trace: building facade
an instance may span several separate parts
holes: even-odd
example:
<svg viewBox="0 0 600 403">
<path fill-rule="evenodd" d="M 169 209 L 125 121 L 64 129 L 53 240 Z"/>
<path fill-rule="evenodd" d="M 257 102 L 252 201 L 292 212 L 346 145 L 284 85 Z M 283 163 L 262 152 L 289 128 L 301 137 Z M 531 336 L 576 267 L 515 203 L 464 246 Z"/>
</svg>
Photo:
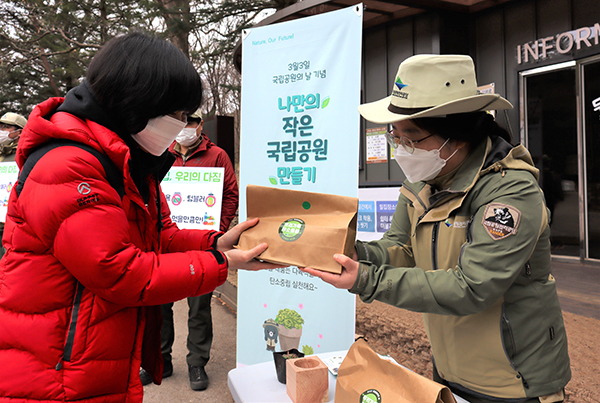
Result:
<svg viewBox="0 0 600 403">
<path fill-rule="evenodd" d="M 528 147 L 540 172 L 540 182 L 552 214 L 552 252 L 554 258 L 600 263 L 600 0 L 461 0 L 375 1 L 365 0 L 361 102 L 370 102 L 389 95 L 399 63 L 413 54 L 468 54 L 474 59 L 480 90 L 498 93 L 509 100 L 515 108 L 506 113 L 498 112 L 496 120 L 512 133 L 514 143 L 522 143 Z M 405 177 L 380 136 L 386 128 L 362 120 L 359 181 L 362 188 L 400 186 Z M 283 21 L 354 5 L 360 1 L 340 0 L 336 1 L 304 0 L 271 16 L 260 25 Z"/>
<path fill-rule="evenodd" d="M 512 132 L 514 142 L 520 142 L 528 147 L 540 171 L 540 181 L 552 214 L 552 256 L 600 261 L 600 2 L 596 0 L 522 0 L 509 2 L 474 13 L 459 13 L 443 11 L 427 12 L 365 29 L 363 41 L 363 65 L 362 102 L 369 102 L 389 95 L 399 63 L 410 55 L 425 53 L 442 54 L 457 53 L 471 55 L 475 61 L 478 83 L 482 91 L 492 91 L 505 97 L 516 107 L 506 114 L 498 113 L 497 121 Z M 363 121 L 364 127 L 360 177 L 360 187 L 399 185 L 405 177 L 394 160 L 388 157 L 387 162 L 369 163 L 369 134 L 378 132 L 376 125 Z"/>
</svg>

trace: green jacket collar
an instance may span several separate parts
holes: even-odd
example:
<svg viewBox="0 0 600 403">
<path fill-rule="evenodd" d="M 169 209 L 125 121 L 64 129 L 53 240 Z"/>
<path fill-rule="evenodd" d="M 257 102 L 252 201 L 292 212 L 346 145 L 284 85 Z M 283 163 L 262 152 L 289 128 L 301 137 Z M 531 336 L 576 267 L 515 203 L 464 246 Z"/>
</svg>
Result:
<svg viewBox="0 0 600 403">
<path fill-rule="evenodd" d="M 19 137 L 11 142 L 3 146 L 0 146 L 0 155 L 5 155 L 3 156 L 14 154 L 16 151 L 18 144 Z"/>
</svg>

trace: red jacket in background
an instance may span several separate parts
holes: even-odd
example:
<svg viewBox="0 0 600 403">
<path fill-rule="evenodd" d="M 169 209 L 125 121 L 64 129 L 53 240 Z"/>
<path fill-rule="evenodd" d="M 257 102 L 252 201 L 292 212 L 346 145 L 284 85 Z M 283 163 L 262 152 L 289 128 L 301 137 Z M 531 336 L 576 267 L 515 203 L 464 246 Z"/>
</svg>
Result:
<svg viewBox="0 0 600 403">
<path fill-rule="evenodd" d="M 180 145 L 175 142 L 170 146 L 169 151 L 176 157 L 176 161 L 172 166 L 205 167 L 224 167 L 224 173 L 223 194 L 220 227 L 220 231 L 227 231 L 237 211 L 239 202 L 239 194 L 237 181 L 231 161 L 227 153 L 223 149 L 212 143 L 206 134 L 202 134 L 202 140 L 199 146 L 195 150 L 193 146 L 189 148 L 193 150 L 190 155 L 182 156 Z"/>
<path fill-rule="evenodd" d="M 139 371 L 141 365 L 159 381 L 162 374 L 162 360 L 160 352 L 160 313 L 158 305 L 211 292 L 227 279 L 227 261 L 220 251 L 209 251 L 219 231 L 180 230 L 171 222 L 169 209 L 163 194 L 149 177 L 151 203 L 144 203 L 129 173 L 130 150 L 117 134 L 91 121 L 85 121 L 65 112 L 54 112 L 64 99 L 51 98 L 34 109 L 22 134 L 16 159 L 20 168 L 35 147 L 52 139 L 68 139 L 87 144 L 106 154 L 123 173 L 125 193 L 122 199 L 108 182 L 102 164 L 88 152 L 76 147 L 65 146 L 49 151 L 32 170 L 19 197 L 13 191 L 10 196 L 3 243 L 7 250 L 0 264 L 0 402 L 45 402 L 141 403 L 144 398 Z M 159 239 L 157 206 L 154 200 L 160 196 L 163 226 Z"/>
</svg>

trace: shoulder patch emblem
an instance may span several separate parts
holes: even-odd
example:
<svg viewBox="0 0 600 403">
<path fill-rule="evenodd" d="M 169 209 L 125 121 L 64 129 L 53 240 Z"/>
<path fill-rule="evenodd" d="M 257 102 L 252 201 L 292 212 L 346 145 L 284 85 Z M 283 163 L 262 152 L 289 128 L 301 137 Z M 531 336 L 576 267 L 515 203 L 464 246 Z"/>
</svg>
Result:
<svg viewBox="0 0 600 403">
<path fill-rule="evenodd" d="M 511 206 L 499 203 L 490 203 L 486 208 L 483 217 L 482 224 L 492 239 L 497 240 L 505 238 L 516 233 L 521 217 L 521 212 Z"/>
</svg>

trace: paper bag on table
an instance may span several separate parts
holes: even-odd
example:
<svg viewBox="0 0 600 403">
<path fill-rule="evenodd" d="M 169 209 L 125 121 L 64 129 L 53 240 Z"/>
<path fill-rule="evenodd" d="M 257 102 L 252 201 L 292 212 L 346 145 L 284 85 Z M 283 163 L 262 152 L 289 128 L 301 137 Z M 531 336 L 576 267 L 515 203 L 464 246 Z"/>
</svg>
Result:
<svg viewBox="0 0 600 403">
<path fill-rule="evenodd" d="M 358 202 L 357 198 L 252 185 L 248 185 L 246 194 L 248 218 L 260 217 L 258 224 L 242 233 L 237 247 L 244 250 L 250 249 L 265 241 L 268 245 L 267 250 L 260 255 L 259 259 L 286 266 L 310 267 L 328 272 L 341 273 L 341 267 L 332 257 L 339 252 L 352 258 L 356 233 Z"/>
<path fill-rule="evenodd" d="M 373 351 L 363 339 L 359 339 L 350 348 L 344 360 L 339 368 L 336 382 L 335 403 L 356 402 L 432 403 L 456 403 L 451 391 L 446 387 L 411 371 L 393 362 L 380 357 Z"/>
</svg>

